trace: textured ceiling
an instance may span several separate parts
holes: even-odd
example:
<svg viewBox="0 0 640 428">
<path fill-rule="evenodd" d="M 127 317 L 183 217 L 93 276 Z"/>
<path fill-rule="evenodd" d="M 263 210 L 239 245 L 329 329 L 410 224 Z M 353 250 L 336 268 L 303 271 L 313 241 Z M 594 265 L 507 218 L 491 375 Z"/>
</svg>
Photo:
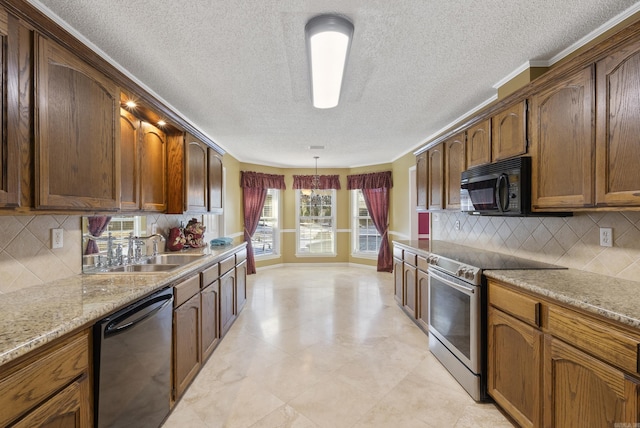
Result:
<svg viewBox="0 0 640 428">
<path fill-rule="evenodd" d="M 314 167 L 313 156 L 319 155 L 319 167 L 355 167 L 389 162 L 420 147 L 427 139 L 470 110 L 496 96 L 495 84 L 529 61 L 555 61 L 568 48 L 614 18 L 639 9 L 640 4 L 630 0 L 544 0 L 508 1 L 430 0 L 132 0 L 34 0 L 30 2 L 99 50 L 240 161 L 283 167 Z M 317 110 L 311 104 L 304 26 L 312 16 L 330 11 L 344 15 L 354 23 L 355 30 L 340 103 L 335 109 Z M 319 144 L 324 150 L 308 149 Z"/>
</svg>

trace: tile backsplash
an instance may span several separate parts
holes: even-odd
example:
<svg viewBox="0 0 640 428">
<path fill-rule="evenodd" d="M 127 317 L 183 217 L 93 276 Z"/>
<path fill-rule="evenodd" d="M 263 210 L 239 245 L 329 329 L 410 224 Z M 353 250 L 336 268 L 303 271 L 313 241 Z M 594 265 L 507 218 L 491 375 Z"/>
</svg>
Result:
<svg viewBox="0 0 640 428">
<path fill-rule="evenodd" d="M 81 216 L 49 215 L 39 215 L 35 216 L 0 216 L 0 294 L 9 292 L 35 285 L 65 278 L 82 273 L 82 245 Z M 186 215 L 159 215 L 147 215 L 147 233 L 151 233 L 151 224 L 156 223 L 158 232 L 166 236 L 170 228 L 188 222 L 193 216 L 202 221 L 202 216 Z M 51 229 L 63 228 L 63 248 L 51 250 Z"/>
<path fill-rule="evenodd" d="M 441 212 L 433 214 L 431 239 L 446 240 L 473 247 L 485 249 L 601 274 L 640 282 L 640 212 L 596 212 L 576 213 L 571 217 L 533 217 L 519 218 L 475 216 L 454 212 L 450 213 Z M 599 245 L 599 227 L 609 227 L 613 229 L 613 247 L 603 247 Z"/>
</svg>

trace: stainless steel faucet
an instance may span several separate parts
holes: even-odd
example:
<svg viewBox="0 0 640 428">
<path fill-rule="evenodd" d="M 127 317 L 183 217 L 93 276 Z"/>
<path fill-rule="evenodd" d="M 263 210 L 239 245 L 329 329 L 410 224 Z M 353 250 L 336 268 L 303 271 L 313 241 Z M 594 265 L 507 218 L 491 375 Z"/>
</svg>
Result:
<svg viewBox="0 0 640 428">
<path fill-rule="evenodd" d="M 146 240 L 154 238 L 158 238 L 157 240 L 155 239 L 151 242 L 153 242 L 153 251 L 152 256 L 156 256 L 158 253 L 158 241 L 163 242 L 165 239 L 163 235 L 156 233 L 148 236 L 137 237 L 134 239 L 141 240 Z"/>
</svg>

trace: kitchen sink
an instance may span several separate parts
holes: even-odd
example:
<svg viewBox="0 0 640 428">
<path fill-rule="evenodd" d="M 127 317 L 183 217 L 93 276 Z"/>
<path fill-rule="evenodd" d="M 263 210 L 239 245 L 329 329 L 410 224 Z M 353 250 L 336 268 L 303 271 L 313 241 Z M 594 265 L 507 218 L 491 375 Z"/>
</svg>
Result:
<svg viewBox="0 0 640 428">
<path fill-rule="evenodd" d="M 158 254 L 158 255 L 150 257 L 146 262 L 147 265 L 181 265 L 189 263 L 197 260 L 203 256 L 203 254 Z"/>
<path fill-rule="evenodd" d="M 109 269 L 107 273 L 145 273 L 164 272 L 172 270 L 181 266 L 178 264 L 140 264 L 138 265 L 129 265 L 116 267 Z"/>
</svg>

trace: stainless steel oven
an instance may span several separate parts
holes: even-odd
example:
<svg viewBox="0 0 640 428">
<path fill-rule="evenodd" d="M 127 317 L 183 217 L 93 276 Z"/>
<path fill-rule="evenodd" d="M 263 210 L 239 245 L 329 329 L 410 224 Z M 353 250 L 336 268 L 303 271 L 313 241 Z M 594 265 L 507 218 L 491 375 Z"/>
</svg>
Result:
<svg viewBox="0 0 640 428">
<path fill-rule="evenodd" d="M 482 305 L 482 286 L 449 274 L 434 267 L 429 267 L 429 344 L 431 352 L 438 358 L 472 397 L 475 401 L 482 401 L 486 399 L 483 374 L 484 358 L 483 346 L 485 342 L 482 338 L 483 334 Z"/>
</svg>

